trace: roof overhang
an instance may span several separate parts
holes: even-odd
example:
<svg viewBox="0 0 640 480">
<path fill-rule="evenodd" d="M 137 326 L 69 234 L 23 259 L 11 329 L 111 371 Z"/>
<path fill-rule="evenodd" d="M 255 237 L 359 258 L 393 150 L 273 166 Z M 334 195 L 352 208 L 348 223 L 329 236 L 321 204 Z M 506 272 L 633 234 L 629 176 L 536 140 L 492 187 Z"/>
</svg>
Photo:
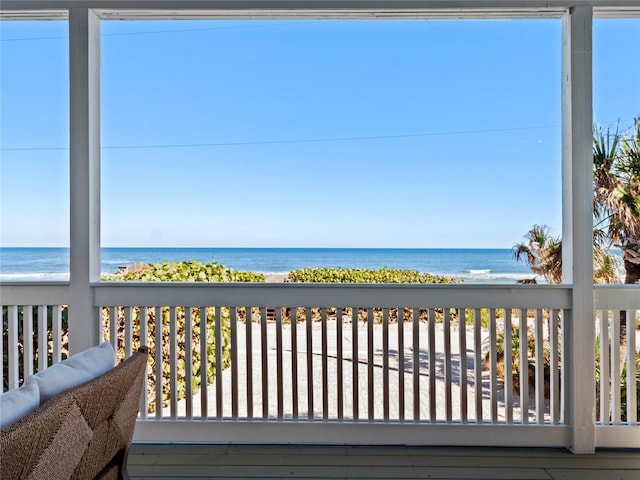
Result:
<svg viewBox="0 0 640 480">
<path fill-rule="evenodd" d="M 65 19 L 69 8 L 93 8 L 102 19 L 130 20 L 151 19 L 279 19 L 409 19 L 436 18 L 447 19 L 560 17 L 570 6 L 589 5 L 594 6 L 594 15 L 601 18 L 614 17 L 640 17 L 640 4 L 636 0 L 427 0 L 123 0 L 3 0 L 0 4 L 0 19 L 32 19 Z"/>
</svg>

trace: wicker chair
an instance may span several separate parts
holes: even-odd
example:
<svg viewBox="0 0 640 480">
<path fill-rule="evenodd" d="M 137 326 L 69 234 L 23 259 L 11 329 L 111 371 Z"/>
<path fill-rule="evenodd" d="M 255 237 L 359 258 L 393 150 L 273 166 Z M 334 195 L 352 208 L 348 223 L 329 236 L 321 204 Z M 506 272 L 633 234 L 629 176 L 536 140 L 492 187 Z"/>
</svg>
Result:
<svg viewBox="0 0 640 480">
<path fill-rule="evenodd" d="M 0 436 L 1 479 L 59 480 L 66 479 L 80 480 L 91 479 L 129 479 L 126 469 L 127 449 L 132 440 L 147 365 L 148 349 L 144 347 L 113 369 L 87 382 L 62 392 L 2 432 Z"/>
</svg>

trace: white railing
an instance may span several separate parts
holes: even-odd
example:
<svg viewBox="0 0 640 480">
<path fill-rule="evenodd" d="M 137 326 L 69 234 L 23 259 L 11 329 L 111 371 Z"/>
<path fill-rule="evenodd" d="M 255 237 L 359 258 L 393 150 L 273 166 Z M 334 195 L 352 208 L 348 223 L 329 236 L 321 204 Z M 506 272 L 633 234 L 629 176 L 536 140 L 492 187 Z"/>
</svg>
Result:
<svg viewBox="0 0 640 480">
<path fill-rule="evenodd" d="M 91 286 L 103 333 L 125 358 L 141 343 L 152 346 L 151 364 L 136 435 L 137 440 L 202 441 L 404 443 L 567 446 L 570 441 L 570 413 L 565 406 L 565 381 L 575 367 L 566 362 L 572 339 L 567 338 L 571 289 L 567 286 L 224 284 L 125 283 L 99 283 Z M 598 344 L 596 445 L 638 447 L 637 374 L 633 360 L 638 350 L 636 325 L 640 304 L 637 287 L 599 286 L 594 290 L 595 325 Z M 62 322 L 68 297 L 68 285 L 2 285 L 0 289 L 3 311 L 3 381 L 13 389 L 27 375 L 61 360 L 65 333 Z M 628 330 L 623 350 L 619 342 L 622 319 Z M 47 356 L 40 355 L 39 346 L 47 343 Z M 160 408 L 156 408 L 156 398 L 163 400 Z"/>
<path fill-rule="evenodd" d="M 3 390 L 15 388 L 21 385 L 25 378 L 32 374 L 60 361 L 67 353 L 67 333 L 63 325 L 63 319 L 66 315 L 66 305 L 68 301 L 68 285 L 63 283 L 3 285 L 1 291 L 2 320 L 3 324 L 2 332 L 3 336 L 0 352 L 2 356 L 2 374 Z"/>
<path fill-rule="evenodd" d="M 483 438 L 482 443 L 561 444 L 566 441 L 562 388 L 565 374 L 563 325 L 570 302 L 570 289 L 556 286 L 337 285 L 281 284 L 260 285 L 148 284 L 101 284 L 95 287 L 95 299 L 108 337 L 126 355 L 141 338 L 153 346 L 153 362 L 148 397 L 138 434 L 140 439 L 154 438 L 212 440 L 256 441 L 256 434 L 285 441 L 342 439 L 349 425 L 411 427 L 402 436 L 404 443 L 423 441 L 436 430 L 415 429 L 419 426 L 524 427 L 548 432 L 523 435 L 513 431 L 512 438 Z M 465 429 L 456 430 L 460 440 L 476 441 Z M 380 438 L 365 441 L 388 443 L 392 438 L 382 432 Z M 200 358 L 209 358 L 209 370 L 200 368 Z M 363 442 L 365 434 L 357 428 L 350 431 Z M 291 433 L 264 428 L 289 426 Z M 164 400 L 162 408 L 155 408 L 158 397 Z M 181 428 L 163 429 L 174 422 Z M 200 321 L 206 311 L 207 322 Z"/>
<path fill-rule="evenodd" d="M 640 367 L 640 304 L 640 293 L 637 286 L 597 286 L 595 294 L 596 324 L 596 396 L 596 446 L 626 446 L 630 440 L 638 443 L 640 438 L 638 416 L 638 406 Z"/>
</svg>

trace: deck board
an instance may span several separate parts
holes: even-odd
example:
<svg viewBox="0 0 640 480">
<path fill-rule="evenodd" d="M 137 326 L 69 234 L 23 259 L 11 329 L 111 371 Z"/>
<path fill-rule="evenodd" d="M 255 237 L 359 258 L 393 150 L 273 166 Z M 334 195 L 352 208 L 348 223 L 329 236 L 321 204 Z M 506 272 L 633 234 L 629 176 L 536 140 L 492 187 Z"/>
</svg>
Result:
<svg viewBox="0 0 640 480">
<path fill-rule="evenodd" d="M 350 479 L 492 479 L 537 480 L 542 479 L 619 480 L 640 480 L 640 451 L 614 450 L 599 451 L 594 455 L 577 456 L 563 449 L 510 449 L 378 446 L 272 445 L 134 444 L 130 450 L 128 467 L 132 480 L 175 479 L 299 479 L 309 480 Z"/>
</svg>

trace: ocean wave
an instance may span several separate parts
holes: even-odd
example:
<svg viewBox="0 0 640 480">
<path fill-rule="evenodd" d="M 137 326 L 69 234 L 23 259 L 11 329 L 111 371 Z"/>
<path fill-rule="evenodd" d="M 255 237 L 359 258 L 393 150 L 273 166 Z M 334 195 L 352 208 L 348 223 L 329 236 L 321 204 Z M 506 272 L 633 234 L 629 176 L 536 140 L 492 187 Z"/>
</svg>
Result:
<svg viewBox="0 0 640 480">
<path fill-rule="evenodd" d="M 480 271 L 476 270 L 470 270 L 466 273 L 458 274 L 444 274 L 458 280 L 461 280 L 466 283 L 471 283 L 475 282 L 484 283 L 516 283 L 518 280 L 529 279 L 536 277 L 538 283 L 544 283 L 544 279 L 540 277 L 537 277 L 532 273 L 518 273 L 496 272 L 484 270 Z"/>
<path fill-rule="evenodd" d="M 0 281 L 35 281 L 39 280 L 54 281 L 69 281 L 70 273 L 51 273 L 37 272 L 35 273 L 0 273 Z"/>
</svg>

